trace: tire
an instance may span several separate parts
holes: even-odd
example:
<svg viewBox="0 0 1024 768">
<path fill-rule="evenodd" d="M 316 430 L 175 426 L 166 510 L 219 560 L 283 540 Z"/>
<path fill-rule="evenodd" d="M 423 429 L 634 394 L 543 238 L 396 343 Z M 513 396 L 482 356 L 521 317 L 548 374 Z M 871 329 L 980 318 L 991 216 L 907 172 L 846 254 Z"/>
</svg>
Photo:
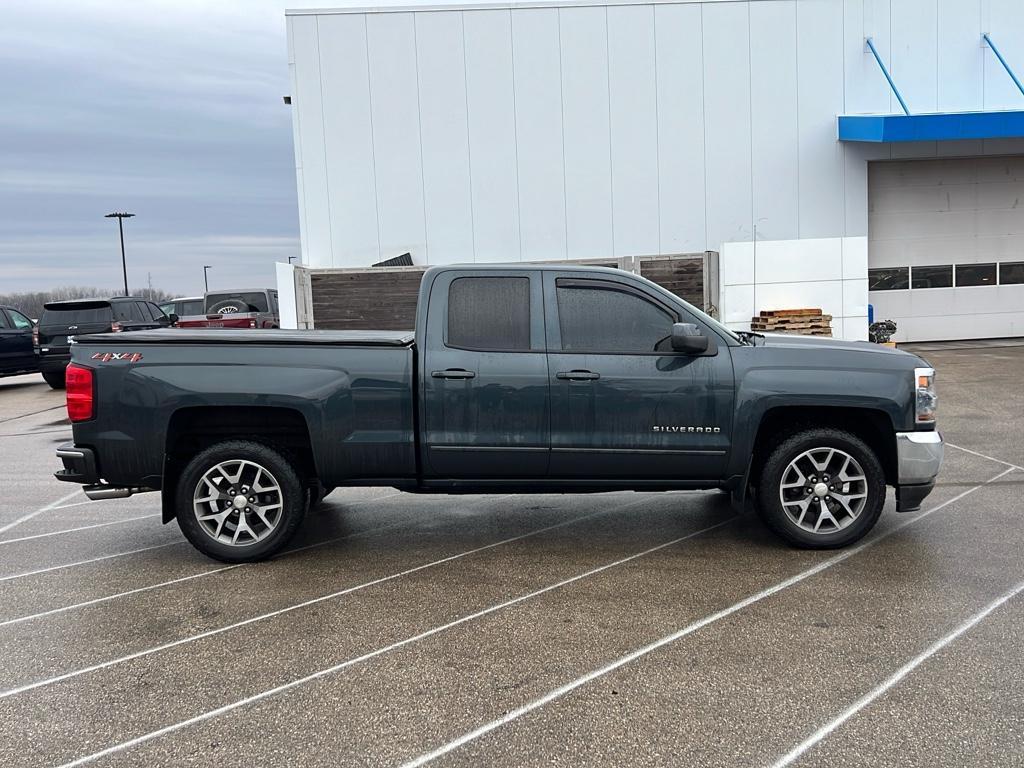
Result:
<svg viewBox="0 0 1024 768">
<path fill-rule="evenodd" d="M 45 372 L 41 374 L 45 381 L 52 389 L 57 390 L 65 389 L 66 385 L 65 372 L 61 371 Z"/>
<path fill-rule="evenodd" d="M 200 551 L 212 558 L 229 563 L 253 562 L 269 558 L 283 549 L 296 533 L 304 517 L 307 499 L 306 491 L 293 465 L 279 452 L 261 443 L 243 440 L 232 440 L 216 444 L 197 454 L 184 469 L 178 483 L 176 498 L 176 518 L 182 533 Z"/>
<path fill-rule="evenodd" d="M 758 511 L 767 526 L 793 546 L 810 549 L 830 549 L 848 546 L 865 536 L 875 525 L 884 505 L 886 488 L 884 472 L 876 455 L 860 438 L 843 430 L 828 428 L 809 428 L 785 438 L 772 449 L 761 471 L 758 489 Z"/>
</svg>

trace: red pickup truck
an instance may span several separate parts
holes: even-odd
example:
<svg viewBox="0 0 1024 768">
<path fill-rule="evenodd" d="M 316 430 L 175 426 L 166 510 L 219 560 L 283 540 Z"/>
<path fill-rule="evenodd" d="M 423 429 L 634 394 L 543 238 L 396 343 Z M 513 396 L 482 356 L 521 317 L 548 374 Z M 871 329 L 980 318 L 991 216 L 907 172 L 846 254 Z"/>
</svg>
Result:
<svg viewBox="0 0 1024 768">
<path fill-rule="evenodd" d="M 278 293 L 276 289 L 243 290 L 210 292 L 205 295 L 205 315 L 181 318 L 177 327 L 182 328 L 280 328 Z"/>
</svg>

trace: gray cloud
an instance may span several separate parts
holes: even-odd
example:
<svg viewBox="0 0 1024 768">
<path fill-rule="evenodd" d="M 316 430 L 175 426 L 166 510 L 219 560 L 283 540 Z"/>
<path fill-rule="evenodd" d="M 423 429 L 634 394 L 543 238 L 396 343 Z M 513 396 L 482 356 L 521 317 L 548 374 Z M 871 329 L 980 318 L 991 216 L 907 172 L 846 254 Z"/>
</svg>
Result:
<svg viewBox="0 0 1024 768">
<path fill-rule="evenodd" d="M 111 0 L 38 0 L 4 9 L 5 20 L 0 29 L 0 71 L 7 105 L 0 113 L 0 292 L 42 289 L 62 284 L 118 285 L 121 279 L 117 224 L 102 214 L 126 208 L 138 215 L 125 224 L 130 284 L 142 286 L 151 272 L 153 285 L 184 294 L 202 291 L 202 264 L 214 264 L 210 286 L 273 284 L 273 262 L 298 253 L 297 215 L 290 111 L 280 100 L 288 91 L 284 2 L 267 0 L 161 0 L 129 5 Z"/>
</svg>

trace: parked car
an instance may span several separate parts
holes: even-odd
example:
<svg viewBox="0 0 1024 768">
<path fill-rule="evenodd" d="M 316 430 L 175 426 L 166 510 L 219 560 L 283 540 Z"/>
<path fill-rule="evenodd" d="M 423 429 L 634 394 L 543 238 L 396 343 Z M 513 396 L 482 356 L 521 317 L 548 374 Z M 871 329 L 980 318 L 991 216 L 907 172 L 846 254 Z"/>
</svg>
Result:
<svg viewBox="0 0 1024 768">
<path fill-rule="evenodd" d="M 180 320 L 173 325 L 177 326 L 182 318 L 189 318 L 196 319 L 205 316 L 205 304 L 204 297 L 184 297 L 177 298 L 160 305 L 160 309 L 167 315 L 177 315 Z"/>
<path fill-rule="evenodd" d="M 96 334 L 117 333 L 122 331 L 149 330 L 168 327 L 177 319 L 175 315 L 168 316 L 154 303 L 135 297 L 115 297 L 107 299 L 80 299 L 46 303 L 38 325 L 39 367 L 44 379 L 54 390 L 65 387 L 65 369 L 70 359 L 71 338 L 82 334 Z"/>
<path fill-rule="evenodd" d="M 37 372 L 39 368 L 38 353 L 34 337 L 35 323 L 23 313 L 13 307 L 0 305 L 0 377 Z"/>
<path fill-rule="evenodd" d="M 857 541 L 875 525 L 884 505 L 887 485 L 895 486 L 897 511 L 916 510 L 933 488 L 944 451 L 937 425 L 933 368 L 906 351 L 828 338 L 735 333 L 666 290 L 636 275 L 602 267 L 518 266 L 431 267 L 421 282 L 415 333 L 388 331 L 176 331 L 80 337 L 68 370 L 67 404 L 75 442 L 61 446 L 59 479 L 82 484 L 90 498 L 111 498 L 160 489 L 165 523 L 175 518 L 187 539 L 205 554 L 231 563 L 266 558 L 284 547 L 302 521 L 308 498 L 338 485 L 381 485 L 425 493 L 641 491 L 722 488 L 740 505 L 753 490 L 763 520 L 787 541 L 807 549 L 841 547 Z"/>
<path fill-rule="evenodd" d="M 178 322 L 179 328 L 280 328 L 278 297 L 278 291 L 274 289 L 257 289 L 253 290 L 223 291 L 207 293 L 205 297 L 205 317 L 184 318 Z"/>
</svg>

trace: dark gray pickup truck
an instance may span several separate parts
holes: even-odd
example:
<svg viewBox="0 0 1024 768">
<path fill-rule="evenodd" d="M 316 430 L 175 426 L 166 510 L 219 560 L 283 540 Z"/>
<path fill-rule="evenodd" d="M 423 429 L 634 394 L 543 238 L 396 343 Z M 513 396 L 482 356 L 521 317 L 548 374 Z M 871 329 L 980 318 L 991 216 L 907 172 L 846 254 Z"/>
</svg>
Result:
<svg viewBox="0 0 1024 768">
<path fill-rule="evenodd" d="M 164 522 L 175 518 L 189 541 L 211 557 L 233 562 L 267 558 L 285 546 L 318 496 L 337 486 L 392 486 L 409 492 L 586 492 L 724 488 L 740 505 L 751 491 L 766 523 L 790 543 L 811 548 L 843 547 L 867 534 L 882 511 L 887 485 L 895 486 L 898 511 L 915 510 L 934 485 L 944 448 L 935 424 L 934 370 L 914 355 L 868 343 L 793 336 L 735 333 L 664 289 L 635 275 L 612 269 L 524 266 L 433 267 L 422 280 L 415 332 L 223 331 L 162 330 L 76 338 L 67 375 L 67 399 L 75 443 L 61 446 L 59 479 L 82 484 L 91 498 L 111 498 L 147 490 L 161 490 Z"/>
</svg>

